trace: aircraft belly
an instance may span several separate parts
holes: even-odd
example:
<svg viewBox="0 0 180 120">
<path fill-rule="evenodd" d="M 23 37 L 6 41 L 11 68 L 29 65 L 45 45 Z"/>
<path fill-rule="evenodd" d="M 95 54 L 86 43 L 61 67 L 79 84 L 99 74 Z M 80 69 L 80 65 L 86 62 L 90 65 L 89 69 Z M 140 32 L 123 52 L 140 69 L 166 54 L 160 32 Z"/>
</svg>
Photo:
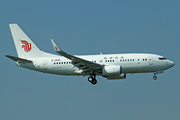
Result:
<svg viewBox="0 0 180 120">
<path fill-rule="evenodd" d="M 17 62 L 16 64 L 21 67 L 26 68 L 32 70 L 43 72 L 45 72 L 44 69 L 40 68 L 42 67 L 37 66 L 33 63 L 27 63 Z"/>
<path fill-rule="evenodd" d="M 144 65 L 145 66 L 141 65 L 142 66 L 138 65 L 125 65 L 127 66 L 122 66 L 122 73 L 144 73 L 157 71 L 155 67 L 154 66 Z"/>
<path fill-rule="evenodd" d="M 75 69 L 71 68 L 69 67 L 71 66 L 65 66 L 67 67 L 63 66 L 54 66 L 52 67 L 45 72 L 47 72 L 52 74 L 65 75 L 77 75 L 77 73 L 75 73 L 75 70 L 77 69 L 73 68 Z"/>
</svg>

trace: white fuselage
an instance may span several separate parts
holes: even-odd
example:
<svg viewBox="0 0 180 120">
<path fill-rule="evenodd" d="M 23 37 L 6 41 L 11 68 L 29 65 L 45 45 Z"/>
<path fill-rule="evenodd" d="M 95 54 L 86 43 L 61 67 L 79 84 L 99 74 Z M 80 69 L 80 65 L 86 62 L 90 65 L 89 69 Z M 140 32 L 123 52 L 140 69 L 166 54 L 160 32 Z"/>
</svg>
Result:
<svg viewBox="0 0 180 120">
<path fill-rule="evenodd" d="M 153 54 L 138 54 L 134 53 L 132 54 L 113 54 L 93 55 L 88 55 L 76 56 L 78 57 L 89 61 L 108 66 L 109 65 L 118 65 L 122 67 L 122 73 L 143 73 L 152 72 L 163 71 L 175 65 L 174 64 L 172 61 L 165 59 L 161 56 Z M 30 69 L 43 72 L 46 73 L 56 74 L 63 75 L 90 75 L 81 73 L 78 72 L 79 69 L 72 64 L 71 60 L 68 59 L 64 57 L 53 55 L 51 56 L 53 57 L 46 57 L 36 58 L 30 59 L 34 62 L 30 63 L 18 63 L 17 61 L 18 66 L 19 66 Z M 102 74 L 98 74 L 96 75 L 100 75 Z"/>
<path fill-rule="evenodd" d="M 61 75 L 76 75 L 89 76 L 87 80 L 94 85 L 97 83 L 96 76 L 97 75 L 104 77 L 110 80 L 115 79 L 125 79 L 127 73 L 141 73 L 154 72 L 154 76 L 153 79 L 155 80 L 157 79 L 156 74 L 162 73 L 165 70 L 174 66 L 175 64 L 171 61 L 161 56 L 153 54 L 139 54 L 135 53 L 131 54 L 111 54 L 89 55 L 72 55 L 67 53 L 60 49 L 53 39 L 51 39 L 51 42 L 55 51 L 61 56 L 51 54 L 41 51 L 34 43 L 24 32 L 17 24 L 9 24 L 10 28 L 18 56 L 18 57 L 8 55 L 4 55 L 14 61 L 15 61 L 18 66 L 46 73 Z"/>
</svg>

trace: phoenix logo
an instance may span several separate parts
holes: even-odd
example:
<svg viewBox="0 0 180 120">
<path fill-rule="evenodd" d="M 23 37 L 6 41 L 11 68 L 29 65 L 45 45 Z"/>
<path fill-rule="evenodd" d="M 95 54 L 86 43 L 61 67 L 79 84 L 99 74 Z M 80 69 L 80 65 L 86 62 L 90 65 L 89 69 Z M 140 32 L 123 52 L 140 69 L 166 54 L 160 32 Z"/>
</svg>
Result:
<svg viewBox="0 0 180 120">
<path fill-rule="evenodd" d="M 22 40 L 21 41 L 22 45 L 23 43 L 22 48 L 24 48 L 25 53 L 26 52 L 30 52 L 31 50 L 31 43 L 26 42 L 28 41 Z"/>
<path fill-rule="evenodd" d="M 58 49 L 55 45 L 55 49 L 57 52 Z"/>
</svg>

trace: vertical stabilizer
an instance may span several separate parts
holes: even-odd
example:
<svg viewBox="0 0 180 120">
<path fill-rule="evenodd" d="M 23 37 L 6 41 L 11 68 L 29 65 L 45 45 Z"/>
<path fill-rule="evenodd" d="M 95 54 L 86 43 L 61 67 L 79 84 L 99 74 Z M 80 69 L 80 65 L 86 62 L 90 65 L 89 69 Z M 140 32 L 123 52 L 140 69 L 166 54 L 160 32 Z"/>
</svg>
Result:
<svg viewBox="0 0 180 120">
<path fill-rule="evenodd" d="M 40 57 L 41 55 L 41 51 L 33 42 L 22 30 L 17 24 L 9 24 L 12 35 L 16 49 L 18 56 L 18 57 L 27 59 L 36 58 Z"/>
</svg>

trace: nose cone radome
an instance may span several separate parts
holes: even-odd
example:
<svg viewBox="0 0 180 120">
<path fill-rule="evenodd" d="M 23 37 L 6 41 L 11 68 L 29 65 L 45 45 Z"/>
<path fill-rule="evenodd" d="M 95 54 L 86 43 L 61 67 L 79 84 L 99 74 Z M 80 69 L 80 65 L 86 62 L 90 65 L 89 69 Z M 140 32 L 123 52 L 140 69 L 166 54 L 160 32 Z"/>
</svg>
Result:
<svg viewBox="0 0 180 120">
<path fill-rule="evenodd" d="M 169 60 L 168 63 L 169 66 L 172 67 L 176 64 L 174 62 Z"/>
</svg>

